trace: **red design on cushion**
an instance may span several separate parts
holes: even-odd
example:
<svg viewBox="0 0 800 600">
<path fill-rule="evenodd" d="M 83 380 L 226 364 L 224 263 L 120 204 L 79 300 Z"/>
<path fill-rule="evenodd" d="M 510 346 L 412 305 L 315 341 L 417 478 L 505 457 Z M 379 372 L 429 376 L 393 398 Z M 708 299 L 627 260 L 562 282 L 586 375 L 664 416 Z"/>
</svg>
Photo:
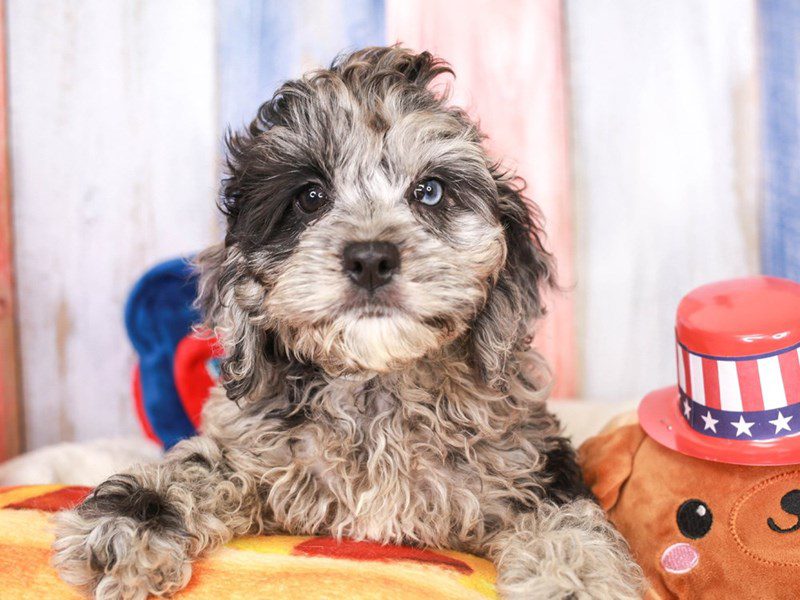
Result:
<svg viewBox="0 0 800 600">
<path fill-rule="evenodd" d="M 89 494 L 93 489 L 89 487 L 77 486 L 70 486 L 14 503 L 8 505 L 4 508 L 15 509 L 22 509 L 39 510 L 47 512 L 55 512 L 66 509 L 70 509 L 82 502 Z"/>
<path fill-rule="evenodd" d="M 472 574 L 473 568 L 461 560 L 429 550 L 403 546 L 387 545 L 366 541 L 357 541 L 344 539 L 340 542 L 332 538 L 313 538 L 300 543 L 292 549 L 294 554 L 358 560 L 387 561 L 404 560 L 452 568 L 466 575 Z"/>
</svg>

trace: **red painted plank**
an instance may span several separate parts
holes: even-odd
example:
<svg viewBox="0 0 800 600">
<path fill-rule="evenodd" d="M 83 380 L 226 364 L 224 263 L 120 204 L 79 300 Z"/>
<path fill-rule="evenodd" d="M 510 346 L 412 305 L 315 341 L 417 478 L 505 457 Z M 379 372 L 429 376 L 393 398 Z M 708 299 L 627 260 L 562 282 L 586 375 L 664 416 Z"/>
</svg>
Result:
<svg viewBox="0 0 800 600">
<path fill-rule="evenodd" d="M 0 2 L 0 461 L 19 453 L 22 445 L 21 434 L 18 338 L 16 328 L 16 318 L 13 273 L 13 247 L 7 126 L 5 22 L 5 4 Z"/>
<path fill-rule="evenodd" d="M 389 42 L 399 41 L 410 48 L 430 50 L 449 61 L 456 71 L 453 100 L 478 118 L 489 139 L 490 150 L 498 157 L 504 157 L 528 182 L 528 196 L 540 205 L 546 218 L 549 246 L 557 258 L 560 284 L 568 290 L 574 285 L 573 218 L 571 207 L 568 138 L 568 102 L 565 84 L 565 65 L 561 3 L 557 0 L 526 1 L 510 0 L 499 4 L 478 0 L 460 2 L 456 11 L 452 2 L 439 0 L 388 0 L 387 5 L 387 38 Z M 537 335 L 535 343 L 543 352 L 556 372 L 555 396 L 574 396 L 577 390 L 574 310 L 572 295 L 567 292 L 553 295 L 549 302 L 549 315 Z"/>
</svg>

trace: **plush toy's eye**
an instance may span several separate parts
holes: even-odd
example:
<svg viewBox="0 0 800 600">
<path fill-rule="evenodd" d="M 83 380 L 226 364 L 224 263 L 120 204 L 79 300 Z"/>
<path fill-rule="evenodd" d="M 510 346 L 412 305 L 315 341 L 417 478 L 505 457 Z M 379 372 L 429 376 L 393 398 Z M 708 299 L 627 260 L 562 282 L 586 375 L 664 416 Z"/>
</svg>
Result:
<svg viewBox="0 0 800 600">
<path fill-rule="evenodd" d="M 296 197 L 296 203 L 302 211 L 309 214 L 315 212 L 324 205 L 327 200 L 327 194 L 320 185 L 310 185 L 301 190 Z"/>
<path fill-rule="evenodd" d="M 435 206 L 440 202 L 443 196 L 444 189 L 442 183 L 435 179 L 428 179 L 417 184 L 413 191 L 413 195 L 414 199 L 428 206 Z"/>
<path fill-rule="evenodd" d="M 701 538 L 707 534 L 711 528 L 713 520 L 713 516 L 709 507 L 702 501 L 696 499 L 692 499 L 684 502 L 679 508 L 677 512 L 677 524 L 682 534 L 688 538 L 693 539 L 697 539 Z"/>
</svg>

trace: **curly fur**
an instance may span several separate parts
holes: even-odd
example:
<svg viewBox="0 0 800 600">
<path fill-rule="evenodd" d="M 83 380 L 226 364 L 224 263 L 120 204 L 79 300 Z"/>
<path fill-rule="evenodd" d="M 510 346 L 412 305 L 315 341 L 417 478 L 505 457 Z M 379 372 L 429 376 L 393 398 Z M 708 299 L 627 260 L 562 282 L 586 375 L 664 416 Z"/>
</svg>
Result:
<svg viewBox="0 0 800 600">
<path fill-rule="evenodd" d="M 199 260 L 203 275 L 200 301 L 225 350 L 221 385 L 203 411 L 204 435 L 179 443 L 159 465 L 144 466 L 104 482 L 79 508 L 58 517 L 55 563 L 65 579 L 103 598 L 137 598 L 179 590 L 189 579 L 191 560 L 238 535 L 260 532 L 315 534 L 464 550 L 493 558 L 498 567 L 500 592 L 507 598 L 632 598 L 640 596 L 641 576 L 625 546 L 583 486 L 573 451 L 544 405 L 549 376 L 542 358 L 530 349 L 530 324 L 543 313 L 540 288 L 552 281 L 552 259 L 542 246 L 538 212 L 522 195 L 522 185 L 487 158 L 478 127 L 427 86 L 449 67 L 434 57 L 394 47 L 366 49 L 338 59 L 332 66 L 283 85 L 245 132 L 229 136 L 229 178 L 224 182 L 222 206 L 229 222 L 225 242 L 206 251 Z M 354 286 L 342 272 L 342 249 L 348 242 L 375 240 L 397 245 L 403 266 L 390 284 L 368 293 Z M 439 207 L 416 205 L 408 190 L 426 176 L 444 181 L 447 195 Z M 309 181 L 325 187 L 331 199 L 310 218 L 292 200 Z"/>
</svg>

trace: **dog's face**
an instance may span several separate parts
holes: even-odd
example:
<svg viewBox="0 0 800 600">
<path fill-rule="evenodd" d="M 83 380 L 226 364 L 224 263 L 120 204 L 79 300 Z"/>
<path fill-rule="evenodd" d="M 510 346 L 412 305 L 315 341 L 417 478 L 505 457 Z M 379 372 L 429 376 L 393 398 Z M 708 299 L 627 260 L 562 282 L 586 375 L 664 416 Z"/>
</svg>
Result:
<svg viewBox="0 0 800 600">
<path fill-rule="evenodd" d="M 285 84 L 263 108 L 247 133 L 230 137 L 230 178 L 226 181 L 224 207 L 229 217 L 225 249 L 215 252 L 210 262 L 215 290 L 212 294 L 211 313 L 232 304 L 241 309 L 251 327 L 270 334 L 287 353 L 336 375 L 395 370 L 474 330 L 476 344 L 489 344 L 498 355 L 510 352 L 521 336 L 520 321 L 538 311 L 538 284 L 548 273 L 548 255 L 541 249 L 524 201 L 487 159 L 477 127 L 459 110 L 448 107 L 425 86 L 445 68 L 428 54 L 414 55 L 394 47 L 361 51 L 324 70 Z M 494 337 L 474 326 L 480 316 L 507 319 L 494 327 L 514 330 Z M 503 315 L 487 314 L 488 301 L 500 285 L 500 292 Z M 222 331 L 222 337 L 244 335 Z"/>
</svg>

